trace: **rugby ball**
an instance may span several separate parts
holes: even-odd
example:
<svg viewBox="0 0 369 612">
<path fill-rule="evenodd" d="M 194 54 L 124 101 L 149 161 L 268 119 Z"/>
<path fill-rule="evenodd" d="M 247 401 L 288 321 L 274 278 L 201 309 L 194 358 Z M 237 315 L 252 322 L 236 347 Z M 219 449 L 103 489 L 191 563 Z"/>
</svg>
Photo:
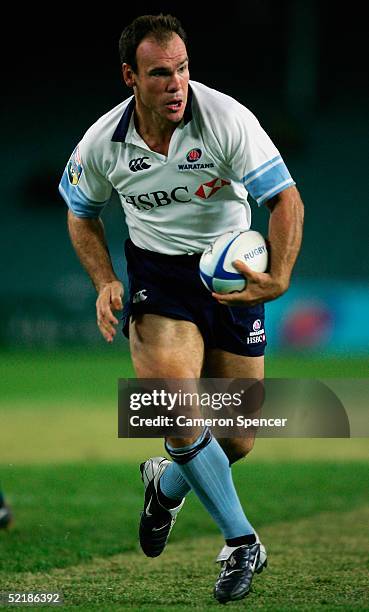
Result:
<svg viewBox="0 0 369 612">
<path fill-rule="evenodd" d="M 208 290 L 220 293 L 230 293 L 236 291 L 241 291 L 246 287 L 247 281 L 243 275 L 239 273 L 232 264 L 236 259 L 243 261 L 253 270 L 257 272 L 263 272 L 267 269 L 268 261 L 268 254 L 266 242 L 263 236 L 257 231 L 250 230 L 245 232 L 234 231 L 228 232 L 218 237 L 203 253 L 200 260 L 199 269 L 201 279 Z"/>
</svg>

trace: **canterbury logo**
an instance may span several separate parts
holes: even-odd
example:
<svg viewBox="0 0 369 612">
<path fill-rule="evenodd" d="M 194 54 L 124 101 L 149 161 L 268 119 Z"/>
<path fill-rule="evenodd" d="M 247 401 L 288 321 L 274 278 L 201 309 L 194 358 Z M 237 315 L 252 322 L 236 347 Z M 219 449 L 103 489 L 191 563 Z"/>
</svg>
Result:
<svg viewBox="0 0 369 612">
<path fill-rule="evenodd" d="M 148 157 L 141 157 L 143 158 L 132 159 L 129 163 L 129 167 L 132 172 L 137 172 L 137 171 L 149 169 L 152 166 L 144 161 L 151 159 Z"/>
<path fill-rule="evenodd" d="M 133 297 L 133 303 L 136 303 L 141 302 L 147 299 L 148 297 L 146 294 L 147 289 L 143 289 L 135 293 Z"/>
</svg>

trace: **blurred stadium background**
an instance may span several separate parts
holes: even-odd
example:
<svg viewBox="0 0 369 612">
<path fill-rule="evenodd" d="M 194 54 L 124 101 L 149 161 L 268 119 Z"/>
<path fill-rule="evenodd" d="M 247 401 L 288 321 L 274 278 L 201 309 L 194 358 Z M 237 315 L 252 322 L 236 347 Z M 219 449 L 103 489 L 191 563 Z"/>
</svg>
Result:
<svg viewBox="0 0 369 612">
<path fill-rule="evenodd" d="M 366 351 L 369 341 L 369 318 L 362 315 L 369 308 L 367 227 L 368 223 L 367 184 L 363 164 L 368 148 L 368 87 L 360 21 L 354 13 L 331 13 L 332 3 L 287 1 L 276 4 L 266 0 L 259 2 L 233 2 L 233 10 L 220 14 L 196 8 L 196 17 L 188 7 L 176 10 L 190 36 L 191 77 L 229 93 L 253 110 L 282 152 L 306 203 L 305 237 L 290 293 L 268 307 L 270 351 L 291 350 L 349 354 Z M 18 28 L 18 55 L 28 66 L 9 75 L 5 100 L 2 157 L 3 182 L 2 235 L 3 267 L 1 289 L 0 343 L 3 348 L 55 349 L 75 345 L 102 346 L 95 325 L 93 292 L 71 249 L 65 229 L 65 206 L 57 191 L 58 180 L 75 145 L 92 122 L 130 93 L 121 83 L 117 45 L 122 26 L 137 14 L 132 9 L 114 17 L 89 14 L 74 34 L 68 29 L 68 15 L 51 26 L 48 21 L 28 29 L 25 23 Z M 122 278 L 126 278 L 121 258 L 125 230 L 120 206 L 115 198 L 104 213 L 113 258 Z M 267 211 L 254 208 L 253 227 L 266 232 Z M 155 12 L 153 3 L 143 3 L 138 10 Z M 165 2 L 159 5 L 165 11 L 174 7 Z"/>
<path fill-rule="evenodd" d="M 339 12 L 333 3 L 263 0 L 259 2 L 232 2 L 222 13 L 192 4 L 141 3 L 136 11 L 126 6 L 113 13 L 69 8 L 56 20 L 45 14 L 30 27 L 26 18 L 16 26 L 14 56 L 6 80 L 2 134 L 2 281 L 0 287 L 0 355 L 1 363 L 0 482 L 15 510 L 17 524 L 11 537 L 0 542 L 4 546 L 2 586 L 28 584 L 25 571 L 38 572 L 137 549 L 134 527 L 141 502 L 141 490 L 133 464 L 149 453 L 162 453 L 162 442 L 116 440 L 117 378 L 133 376 L 126 340 L 117 338 L 112 347 L 105 345 L 95 326 L 95 294 L 70 245 L 66 229 L 66 208 L 56 188 L 71 151 L 91 123 L 129 94 L 121 82 L 117 46 L 122 27 L 140 13 L 172 12 L 180 18 L 189 36 L 191 77 L 232 95 L 251 109 L 279 147 L 306 204 L 305 240 L 289 293 L 267 307 L 269 343 L 268 374 L 272 376 L 368 377 L 369 298 L 367 177 L 363 165 L 368 153 L 369 91 L 363 45 L 365 27 L 356 10 Z M 291 520 L 291 503 L 297 518 L 328 511 L 360 508 L 365 499 L 364 474 L 367 469 L 367 440 L 327 441 L 261 440 L 252 458 L 255 501 L 251 507 L 254 517 L 267 505 L 271 524 Z M 121 250 L 127 233 L 119 203 L 115 196 L 103 214 L 114 265 L 123 280 L 127 280 Z M 193 524 L 190 514 L 177 535 L 179 540 L 189 532 L 214 535 L 216 531 L 195 503 Z M 258 492 L 258 478 L 266 481 L 277 500 L 282 489 L 285 501 L 271 510 L 271 501 Z M 268 212 L 253 206 L 253 227 L 267 233 Z M 321 504 L 305 503 L 317 486 L 322 491 Z M 122 528 L 121 508 L 131 508 L 133 517 Z M 111 524 L 109 535 L 99 533 L 100 517 Z M 357 476 L 353 482 L 344 462 L 355 463 Z M 7 576 L 7 558 L 14 553 L 13 573 Z M 82 590 L 74 602 L 80 606 L 87 594 Z M 244 465 L 235 474 L 241 483 Z"/>
</svg>

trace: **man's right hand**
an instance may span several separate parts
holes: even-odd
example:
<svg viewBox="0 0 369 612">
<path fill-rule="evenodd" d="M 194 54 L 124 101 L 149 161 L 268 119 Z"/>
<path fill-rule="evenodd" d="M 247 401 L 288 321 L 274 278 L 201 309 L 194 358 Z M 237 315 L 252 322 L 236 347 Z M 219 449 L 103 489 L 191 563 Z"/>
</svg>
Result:
<svg viewBox="0 0 369 612">
<path fill-rule="evenodd" d="M 123 295 L 124 291 L 122 283 L 119 281 L 112 281 L 105 284 L 100 288 L 96 302 L 97 322 L 100 331 L 106 341 L 110 343 L 112 342 L 116 334 L 116 327 L 119 322 L 112 311 L 123 310 Z"/>
</svg>

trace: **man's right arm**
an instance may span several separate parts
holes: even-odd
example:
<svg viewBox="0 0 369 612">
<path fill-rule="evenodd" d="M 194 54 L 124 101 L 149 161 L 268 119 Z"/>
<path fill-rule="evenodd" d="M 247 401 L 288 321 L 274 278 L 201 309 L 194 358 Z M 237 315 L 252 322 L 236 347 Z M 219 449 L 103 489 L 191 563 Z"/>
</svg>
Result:
<svg viewBox="0 0 369 612">
<path fill-rule="evenodd" d="M 106 240 L 102 221 L 98 218 L 82 218 L 77 216 L 69 209 L 68 214 L 68 229 L 73 246 L 83 266 L 92 280 L 98 294 L 96 305 L 98 327 L 103 336 L 108 342 L 112 342 L 116 333 L 115 327 L 119 323 L 112 311 L 123 309 L 123 286 L 114 272 Z"/>
</svg>

